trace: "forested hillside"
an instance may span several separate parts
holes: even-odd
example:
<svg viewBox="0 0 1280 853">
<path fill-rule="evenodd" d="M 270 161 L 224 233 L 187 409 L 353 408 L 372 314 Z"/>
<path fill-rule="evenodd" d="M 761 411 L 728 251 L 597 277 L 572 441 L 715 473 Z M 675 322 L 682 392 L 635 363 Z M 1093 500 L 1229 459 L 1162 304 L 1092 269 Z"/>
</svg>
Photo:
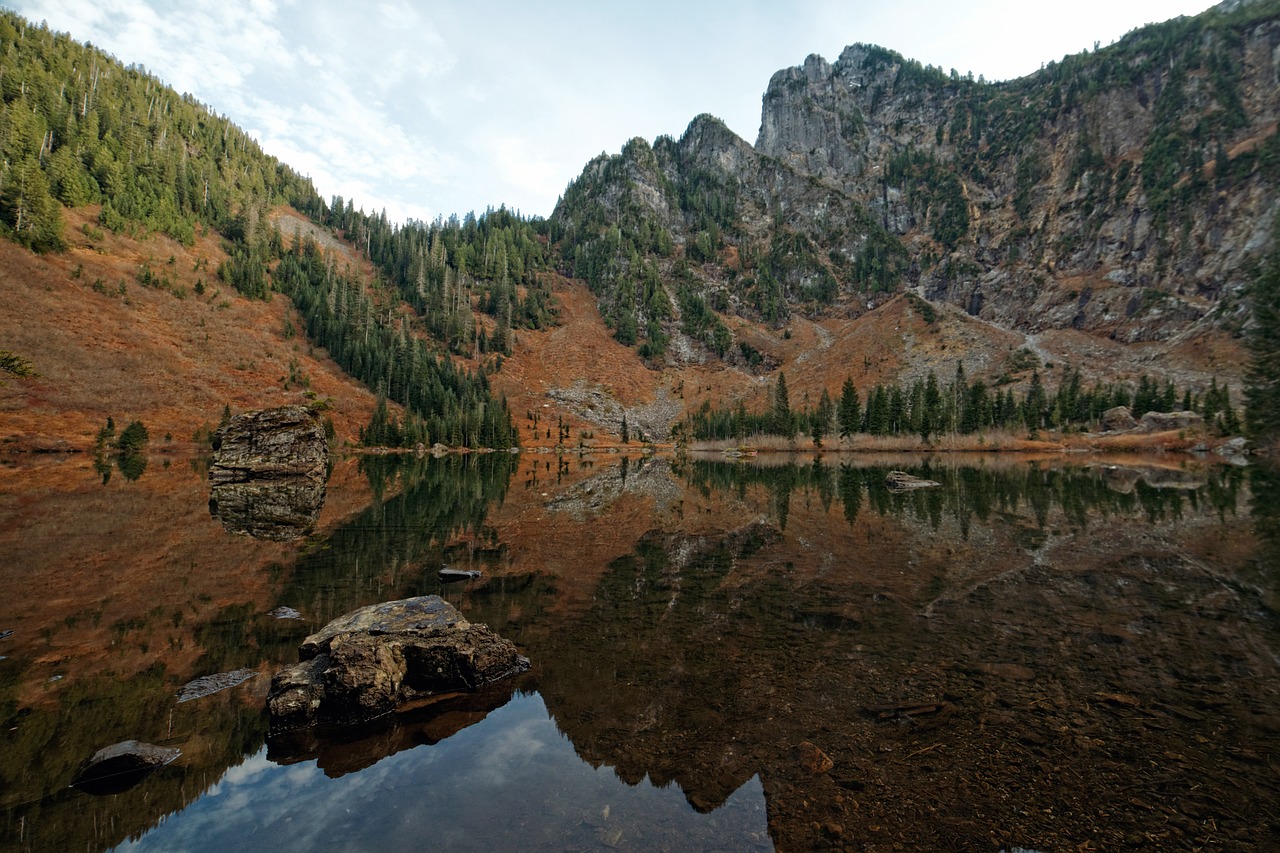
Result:
<svg viewBox="0 0 1280 853">
<path fill-rule="evenodd" d="M 490 394 L 484 373 L 500 364 L 485 356 L 509 353 L 514 330 L 545 325 L 554 309 L 536 273 L 546 265 L 544 244 L 538 240 L 538 225 L 502 210 L 445 222 L 396 225 L 336 197 L 327 205 L 307 179 L 263 152 L 255 141 L 209 106 L 177 93 L 146 72 L 7 12 L 0 14 L 0 232 L 36 252 L 57 253 L 68 248 L 64 209 L 97 209 L 96 224 L 82 225 L 91 240 L 100 228 L 142 241 L 160 233 L 189 247 L 208 229 L 222 235 L 226 259 L 217 267 L 217 279 L 250 299 L 269 299 L 278 291 L 296 300 L 313 343 L 326 348 L 346 371 L 408 410 L 401 433 L 404 439 L 505 447 L 515 440 L 505 404 Z M 293 240 L 270 224 L 270 211 L 288 205 L 350 240 L 375 266 L 372 282 Z M 135 277 L 144 287 L 181 290 L 173 273 L 144 260 Z M 11 353 L 40 369 L 39 352 Z"/>
</svg>

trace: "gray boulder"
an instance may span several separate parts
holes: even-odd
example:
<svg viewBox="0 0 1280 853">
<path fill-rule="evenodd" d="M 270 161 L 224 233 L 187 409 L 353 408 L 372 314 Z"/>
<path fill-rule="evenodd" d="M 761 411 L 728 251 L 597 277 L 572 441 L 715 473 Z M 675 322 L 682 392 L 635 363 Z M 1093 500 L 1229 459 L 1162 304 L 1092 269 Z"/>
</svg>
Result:
<svg viewBox="0 0 1280 853">
<path fill-rule="evenodd" d="M 1141 429 L 1145 432 L 1157 432 L 1195 428 L 1203 426 L 1203 418 L 1200 414 L 1193 411 L 1165 412 L 1156 412 L 1152 411 L 1144 414 L 1141 419 Z"/>
<path fill-rule="evenodd" d="M 1132 416 L 1131 410 L 1125 406 L 1116 406 L 1103 412 L 1101 416 L 1101 427 L 1104 432 L 1122 432 L 1136 428 L 1139 424 Z"/>
<path fill-rule="evenodd" d="M 351 725 L 369 721 L 413 703 L 456 692 L 468 691 L 528 669 L 529 661 L 518 653 L 514 645 L 483 625 L 469 623 L 452 605 L 433 595 L 371 605 L 341 617 L 306 639 L 299 648 L 300 662 L 275 674 L 268 699 L 272 732 L 282 732 L 322 724 Z"/>
<path fill-rule="evenodd" d="M 295 405 L 237 415 L 214 434 L 214 453 L 209 472 L 210 481 L 214 483 L 242 482 L 283 477 L 305 477 L 321 481 L 327 476 L 328 448 L 323 426 L 318 414 L 304 406 Z"/>
<path fill-rule="evenodd" d="M 82 763 L 73 777 L 73 784 L 92 793 L 112 794 L 126 790 L 136 784 L 152 771 L 171 762 L 181 754 L 180 750 L 133 740 L 128 740 L 100 749 Z"/>
</svg>

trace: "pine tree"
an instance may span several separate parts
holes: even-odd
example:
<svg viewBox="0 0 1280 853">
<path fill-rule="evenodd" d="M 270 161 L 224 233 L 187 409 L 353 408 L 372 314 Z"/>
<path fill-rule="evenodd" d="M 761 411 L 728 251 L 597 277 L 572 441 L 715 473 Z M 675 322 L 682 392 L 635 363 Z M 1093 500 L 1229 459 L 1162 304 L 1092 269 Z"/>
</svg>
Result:
<svg viewBox="0 0 1280 853">
<path fill-rule="evenodd" d="M 770 415 L 771 432 L 789 439 L 795 438 L 795 425 L 793 416 L 790 408 L 785 374 L 780 372 L 774 389 L 773 406 Z"/>
<path fill-rule="evenodd" d="M 1273 245 L 1267 262 L 1252 286 L 1253 324 L 1247 340 L 1250 361 L 1246 375 L 1246 403 L 1245 424 L 1250 435 L 1257 441 L 1275 442 L 1280 436 L 1280 218 L 1277 218 L 1273 231 Z"/>
<path fill-rule="evenodd" d="M 843 383 L 838 408 L 839 433 L 842 438 L 847 438 L 859 430 L 861 422 L 861 414 L 858 393 L 852 379 L 847 377 Z"/>
</svg>

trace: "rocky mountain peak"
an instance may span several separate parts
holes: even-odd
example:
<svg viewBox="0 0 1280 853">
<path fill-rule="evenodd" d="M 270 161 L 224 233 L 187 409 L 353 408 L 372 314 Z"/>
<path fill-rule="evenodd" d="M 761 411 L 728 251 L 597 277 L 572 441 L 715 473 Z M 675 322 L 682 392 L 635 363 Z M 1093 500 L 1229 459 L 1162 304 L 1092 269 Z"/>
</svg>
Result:
<svg viewBox="0 0 1280 853">
<path fill-rule="evenodd" d="M 630 246 L 670 246 L 696 266 L 680 266 L 685 301 L 699 288 L 723 311 L 779 325 L 795 309 L 813 316 L 874 306 L 873 293 L 909 290 L 934 303 L 949 303 L 995 326 L 1024 334 L 1068 329 L 1122 344 L 1173 342 L 1203 335 L 1238 336 L 1247 313 L 1247 285 L 1280 204 L 1280 51 L 1280 0 L 1228 1 L 1201 15 L 1138 29 L 1108 48 L 1068 57 L 1022 79 L 994 84 L 937 68 L 875 45 L 851 44 L 833 65 L 817 54 L 774 74 L 762 99 L 761 127 L 752 147 L 711 116 L 696 117 L 678 143 L 662 137 L 653 147 L 661 175 L 649 175 L 655 204 Z M 579 194 L 580 203 L 616 197 L 617 190 L 601 184 Z M 604 281 L 599 288 L 612 300 L 615 290 Z"/>
</svg>

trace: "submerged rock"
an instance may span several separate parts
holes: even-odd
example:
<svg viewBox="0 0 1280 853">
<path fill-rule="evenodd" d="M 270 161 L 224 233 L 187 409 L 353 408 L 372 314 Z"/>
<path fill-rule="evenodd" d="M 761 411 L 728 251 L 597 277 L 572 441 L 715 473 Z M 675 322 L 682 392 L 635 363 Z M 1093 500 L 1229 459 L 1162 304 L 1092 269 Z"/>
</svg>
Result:
<svg viewBox="0 0 1280 853">
<path fill-rule="evenodd" d="M 301 613 L 294 608 L 282 605 L 272 610 L 269 614 L 277 619 L 286 620 L 296 620 L 302 618 Z"/>
<path fill-rule="evenodd" d="M 328 445 L 319 415 L 305 406 L 295 405 L 237 415 L 215 433 L 213 458 L 209 471 L 209 480 L 214 483 L 240 482 L 281 477 L 307 477 L 318 480 L 325 479 L 328 462 Z"/>
<path fill-rule="evenodd" d="M 938 482 L 917 477 L 908 473 L 900 471 L 890 471 L 886 477 L 885 483 L 890 490 L 903 490 L 941 486 Z"/>
<path fill-rule="evenodd" d="M 469 623 L 454 607 L 435 595 L 371 605 L 339 618 L 305 640 L 299 648 L 300 663 L 279 672 L 274 676 L 268 700 L 273 733 L 323 724 L 350 725 L 368 721 L 410 704 L 444 694 L 470 690 L 528 669 L 529 661 L 518 653 L 514 645 L 483 625 Z"/>
<path fill-rule="evenodd" d="M 437 574 L 440 580 L 446 582 L 452 582 L 466 580 L 471 580 L 480 578 L 482 574 L 479 570 L 463 570 L 446 566 L 439 569 Z"/>
<path fill-rule="evenodd" d="M 198 678 L 184 685 L 177 694 L 177 701 L 181 703 L 205 697 L 240 684 L 258 674 L 254 669 L 241 669 L 236 671 L 213 674 Z"/>
<path fill-rule="evenodd" d="M 100 749 L 82 763 L 76 772 L 72 784 L 91 793 L 102 794 L 118 793 L 134 786 L 152 771 L 171 762 L 182 753 L 177 748 L 163 747 L 134 740 L 128 740 Z"/>
</svg>

